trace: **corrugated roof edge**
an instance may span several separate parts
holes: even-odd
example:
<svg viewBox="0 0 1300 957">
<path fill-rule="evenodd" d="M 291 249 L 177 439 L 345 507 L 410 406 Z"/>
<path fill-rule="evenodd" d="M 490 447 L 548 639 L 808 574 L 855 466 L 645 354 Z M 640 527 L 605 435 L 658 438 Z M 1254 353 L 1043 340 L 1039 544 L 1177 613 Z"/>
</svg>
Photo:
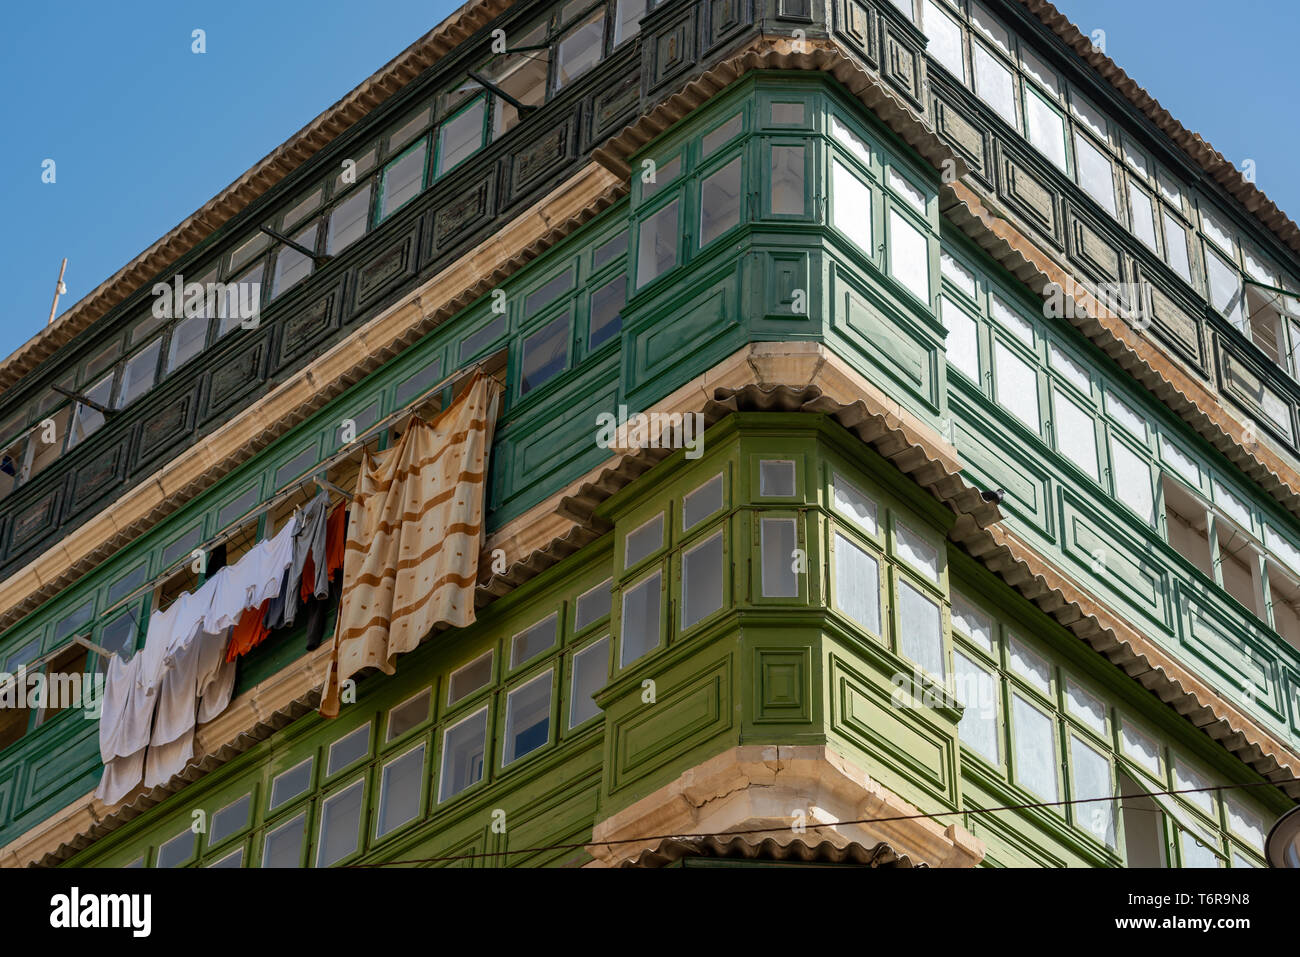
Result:
<svg viewBox="0 0 1300 957">
<path fill-rule="evenodd" d="M 1146 116 L 1194 162 L 1292 250 L 1300 254 L 1300 227 L 1224 156 L 1216 150 L 1199 134 L 1189 131 L 1150 94 L 1104 53 L 1094 48 L 1091 39 L 1051 3 L 1046 0 L 1017 0 L 1092 67 L 1132 104 Z"/>
<path fill-rule="evenodd" d="M 471 0 L 283 142 L 215 196 L 33 336 L 0 363 L 0 395 L 9 390 L 47 358 L 132 294 L 141 284 L 174 263 L 368 113 L 510 6 L 515 0 Z"/>
</svg>

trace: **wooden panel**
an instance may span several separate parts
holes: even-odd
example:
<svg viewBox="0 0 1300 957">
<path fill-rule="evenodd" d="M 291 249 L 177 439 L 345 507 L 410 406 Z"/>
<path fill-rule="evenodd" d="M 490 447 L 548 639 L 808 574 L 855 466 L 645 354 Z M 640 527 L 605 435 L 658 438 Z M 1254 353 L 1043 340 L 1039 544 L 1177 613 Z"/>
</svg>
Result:
<svg viewBox="0 0 1300 957">
<path fill-rule="evenodd" d="M 1247 362 L 1226 349 L 1220 340 L 1219 347 L 1222 390 L 1246 410 L 1251 417 L 1277 433 L 1289 444 L 1293 442 L 1292 404 L 1280 394 L 1265 384 L 1263 377 Z"/>
<path fill-rule="evenodd" d="M 277 345 L 277 357 L 274 368 L 279 369 L 301 356 L 324 339 L 330 332 L 338 327 L 338 301 L 341 285 L 281 322 Z"/>
<path fill-rule="evenodd" d="M 795 648 L 763 647 L 754 650 L 754 719 L 755 724 L 776 723 L 808 723 L 812 721 L 812 670 L 811 649 L 807 647 Z"/>
<path fill-rule="evenodd" d="M 965 117 L 956 107 L 937 96 L 934 101 L 934 112 L 936 128 L 940 136 L 964 158 L 976 173 L 984 174 L 987 167 L 986 159 L 987 155 L 986 133 Z"/>
<path fill-rule="evenodd" d="M 998 194 L 1014 211 L 1019 213 L 1060 246 L 1062 241 L 1061 221 L 1057 194 L 1046 184 L 1047 176 L 1035 167 L 1032 161 L 999 145 L 1000 173 L 998 180 Z"/>
<path fill-rule="evenodd" d="M 563 161 L 568 156 L 568 145 L 571 141 L 575 117 L 571 115 L 563 122 L 558 124 L 539 139 L 513 154 L 511 160 L 511 197 L 512 201 L 527 187 Z"/>
<path fill-rule="evenodd" d="M 859 285 L 842 266 L 832 266 L 832 319 L 835 330 L 860 353 L 896 382 L 933 407 L 936 403 L 938 346 L 913 324 L 888 305 L 884 295 Z"/>
<path fill-rule="evenodd" d="M 1075 212 L 1070 210 L 1069 249 L 1071 259 L 1082 265 L 1086 273 L 1096 279 L 1104 281 L 1119 281 L 1121 277 L 1120 255 L 1115 245 Z"/>
<path fill-rule="evenodd" d="M 24 507 L 13 515 L 9 547 L 10 551 L 21 547 L 54 529 L 57 523 L 59 506 L 62 496 L 62 487 L 57 487 L 47 492 L 34 502 Z"/>
<path fill-rule="evenodd" d="M 631 119 L 632 111 L 640 104 L 641 79 L 638 74 L 633 74 L 606 90 L 598 93 L 593 101 L 591 127 L 593 141 L 600 140 L 614 132 Z"/>
<path fill-rule="evenodd" d="M 734 36 L 752 22 L 750 0 L 708 0 L 707 7 L 708 26 L 707 31 L 707 47 L 704 53 L 709 53 Z"/>
<path fill-rule="evenodd" d="M 1062 488 L 1061 496 L 1062 536 L 1062 549 L 1078 563 L 1085 577 L 1097 577 L 1104 581 L 1115 591 L 1168 624 L 1169 617 L 1165 602 L 1168 586 L 1168 576 L 1163 568 L 1143 558 L 1134 545 L 1108 525 L 1071 492 Z"/>
<path fill-rule="evenodd" d="M 675 20 L 660 27 L 657 34 L 645 38 L 651 52 L 650 88 L 654 89 L 668 82 L 691 66 L 695 60 L 694 42 L 695 38 L 695 9 L 684 10 Z"/>
<path fill-rule="evenodd" d="M 255 342 L 244 347 L 240 351 L 229 353 L 227 359 L 209 373 L 209 385 L 205 415 L 206 419 L 224 410 L 252 391 L 262 381 L 262 370 L 267 352 L 265 335 L 261 335 Z M 249 334 L 236 332 L 236 336 Z"/>
<path fill-rule="evenodd" d="M 852 49 L 874 67 L 879 61 L 876 21 L 878 14 L 869 6 L 856 0 L 835 0 L 835 33 L 841 36 Z"/>
<path fill-rule="evenodd" d="M 117 444 L 96 456 L 94 460 L 79 468 L 74 475 L 69 511 L 73 513 L 79 512 L 98 498 L 117 488 L 120 482 L 127 440 L 124 436 Z"/>
<path fill-rule="evenodd" d="M 375 256 L 366 264 L 358 268 L 356 272 L 354 303 L 355 308 L 362 308 L 415 274 L 415 234 L 411 233 Z"/>
<path fill-rule="evenodd" d="M 1183 630 L 1182 643 L 1211 673 L 1227 680 L 1228 686 L 1220 689 L 1240 702 L 1245 697 L 1248 710 L 1262 709 L 1276 722 L 1282 719 L 1282 704 L 1279 696 L 1277 662 L 1264 646 L 1265 638 L 1247 633 L 1248 624 L 1243 616 L 1238 623 L 1230 623 L 1221 610 L 1190 593 L 1188 587 L 1179 581 L 1176 586 Z"/>
</svg>

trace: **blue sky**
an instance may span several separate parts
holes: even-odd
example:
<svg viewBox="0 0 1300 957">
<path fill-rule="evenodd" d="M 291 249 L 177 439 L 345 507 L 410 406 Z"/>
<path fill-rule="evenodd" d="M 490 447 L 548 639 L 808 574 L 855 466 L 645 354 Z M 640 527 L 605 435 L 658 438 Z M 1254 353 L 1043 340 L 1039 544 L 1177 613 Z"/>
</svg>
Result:
<svg viewBox="0 0 1300 957">
<path fill-rule="evenodd" d="M 0 203 L 5 226 L 0 244 L 6 295 L 0 322 L 0 355 L 6 355 L 41 329 L 46 320 L 61 257 L 70 258 L 61 312 L 172 228 L 279 143 L 450 13 L 459 0 L 387 0 L 375 7 L 339 0 L 229 0 L 184 3 L 132 0 L 118 4 L 64 0 L 56 4 L 18 4 L 8 11 L 0 42 L 0 81 L 8 92 L 3 109 L 4 146 L 0 151 Z M 1258 185 L 1293 216 L 1300 213 L 1300 187 L 1288 172 L 1297 146 L 1294 38 L 1300 25 L 1300 7 L 1291 0 L 1249 0 L 1250 16 L 1226 17 L 1223 3 L 1164 0 L 1057 0 L 1058 6 L 1085 31 L 1104 29 L 1108 53 L 1189 128 L 1199 131 L 1232 161 L 1255 160 Z M 207 53 L 191 53 L 191 30 L 205 29 Z M 56 183 L 41 183 L 43 160 L 55 160 Z"/>
</svg>

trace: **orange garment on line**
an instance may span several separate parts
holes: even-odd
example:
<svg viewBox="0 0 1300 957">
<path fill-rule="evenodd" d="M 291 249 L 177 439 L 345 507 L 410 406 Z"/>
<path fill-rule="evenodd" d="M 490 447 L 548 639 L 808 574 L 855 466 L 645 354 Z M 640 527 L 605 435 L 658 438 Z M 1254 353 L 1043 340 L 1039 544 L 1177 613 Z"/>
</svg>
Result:
<svg viewBox="0 0 1300 957">
<path fill-rule="evenodd" d="M 333 580 L 343 567 L 346 545 L 347 515 L 347 502 L 340 502 L 327 519 L 326 532 L 326 554 L 327 580 Z M 314 556 L 310 551 L 304 564 L 299 591 L 301 599 L 305 602 L 312 598 L 315 579 L 315 565 Z"/>
<path fill-rule="evenodd" d="M 259 645 L 269 636 L 269 630 L 266 626 L 265 621 L 270 602 L 269 598 L 258 607 L 251 607 L 245 610 L 232 630 L 226 656 L 226 662 L 233 662 L 238 657 L 246 654 Z"/>
</svg>

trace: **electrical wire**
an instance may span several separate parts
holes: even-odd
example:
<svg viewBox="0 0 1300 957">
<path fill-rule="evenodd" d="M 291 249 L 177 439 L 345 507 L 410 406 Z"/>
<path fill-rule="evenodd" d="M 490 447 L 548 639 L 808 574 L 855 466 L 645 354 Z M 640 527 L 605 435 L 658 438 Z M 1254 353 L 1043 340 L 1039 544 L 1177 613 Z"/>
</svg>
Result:
<svg viewBox="0 0 1300 957">
<path fill-rule="evenodd" d="M 813 829 L 896 822 L 923 819 L 936 820 L 943 817 L 1041 809 L 1102 802 L 1120 802 L 1129 799 L 1220 791 L 1272 785 L 1270 781 L 1224 785 L 1195 788 L 1127 793 L 1108 797 L 1063 800 L 935 812 L 919 812 L 915 814 L 818 823 L 807 825 Z M 563 850 L 571 850 L 669 840 L 688 840 L 767 833 L 783 833 L 792 830 L 792 824 L 717 832 L 683 833 L 645 836 L 626 839 L 553 844 L 537 847 L 512 849 L 348 865 L 355 868 L 373 868 L 456 861 Z M 1130 808 L 1136 810 L 1151 810 L 1140 808 Z"/>
</svg>

